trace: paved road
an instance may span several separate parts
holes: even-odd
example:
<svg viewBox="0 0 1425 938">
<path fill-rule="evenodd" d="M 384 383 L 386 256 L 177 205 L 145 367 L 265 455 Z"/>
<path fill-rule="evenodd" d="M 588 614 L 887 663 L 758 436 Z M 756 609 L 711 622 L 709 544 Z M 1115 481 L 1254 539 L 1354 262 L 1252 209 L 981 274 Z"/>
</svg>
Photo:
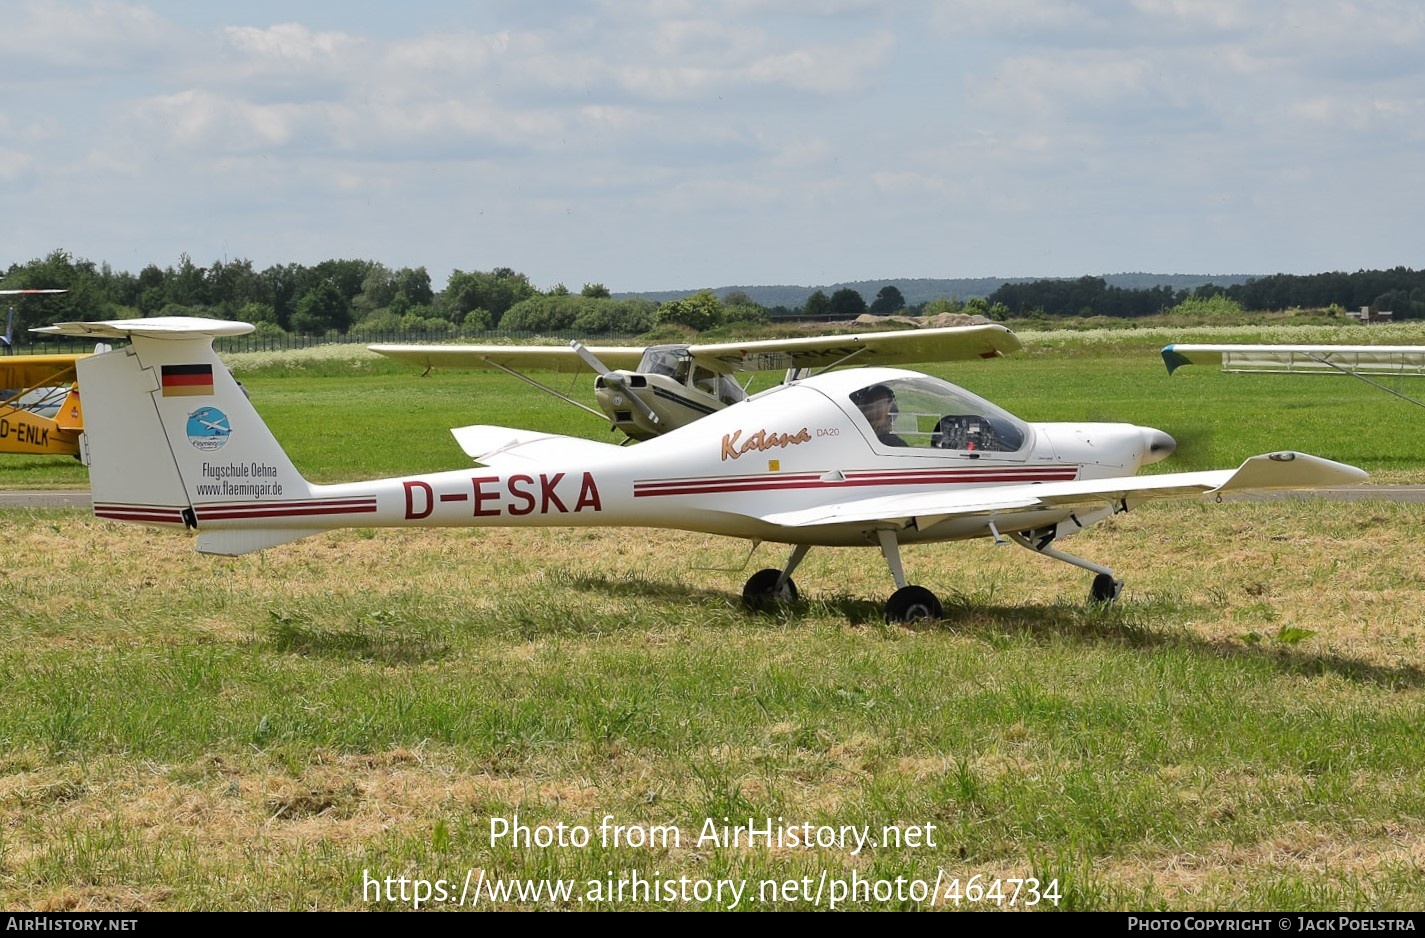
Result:
<svg viewBox="0 0 1425 938">
<path fill-rule="evenodd" d="M 1373 499 L 1410 503 L 1425 503 L 1425 485 L 1361 485 L 1329 488 L 1309 491 L 1297 491 L 1229 496 L 1227 500 L 1265 500 L 1285 498 L 1310 498 L 1317 497 L 1346 501 Z M 91 505 L 90 492 L 82 490 L 17 491 L 0 491 L 0 511 L 9 508 L 72 508 L 89 509 Z"/>
<path fill-rule="evenodd" d="M 29 491 L 15 490 L 13 491 L 0 491 L 0 510 L 11 508 L 76 508 L 89 509 L 92 503 L 89 490 L 51 490 Z"/>
</svg>

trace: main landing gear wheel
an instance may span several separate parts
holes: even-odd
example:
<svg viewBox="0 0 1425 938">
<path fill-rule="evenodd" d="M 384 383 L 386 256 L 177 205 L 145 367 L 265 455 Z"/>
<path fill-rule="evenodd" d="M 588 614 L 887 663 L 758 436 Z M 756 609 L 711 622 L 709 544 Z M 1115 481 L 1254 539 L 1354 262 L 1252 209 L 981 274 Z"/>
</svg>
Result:
<svg viewBox="0 0 1425 938">
<path fill-rule="evenodd" d="M 1122 589 L 1123 584 L 1121 580 L 1117 580 L 1111 574 L 1100 574 L 1095 576 L 1091 586 L 1090 598 L 1091 602 L 1102 603 L 1110 603 L 1117 599 Z"/>
<path fill-rule="evenodd" d="M 768 568 L 759 571 L 750 577 L 745 584 L 742 596 L 743 605 L 752 612 L 766 612 L 780 604 L 795 602 L 799 597 L 798 591 L 793 581 L 789 577 L 781 591 L 775 589 L 782 572 L 772 568 Z"/>
<path fill-rule="evenodd" d="M 924 587 L 909 585 L 898 589 L 885 604 L 885 615 L 888 622 L 910 623 L 920 621 L 933 621 L 943 619 L 943 608 L 936 595 Z"/>
</svg>

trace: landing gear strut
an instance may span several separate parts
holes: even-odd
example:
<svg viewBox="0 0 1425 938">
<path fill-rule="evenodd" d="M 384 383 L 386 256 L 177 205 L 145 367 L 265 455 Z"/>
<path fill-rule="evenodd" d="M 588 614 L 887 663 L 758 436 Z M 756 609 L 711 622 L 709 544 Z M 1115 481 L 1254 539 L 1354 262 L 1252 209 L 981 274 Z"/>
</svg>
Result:
<svg viewBox="0 0 1425 938">
<path fill-rule="evenodd" d="M 1055 549 L 1051 545 L 1054 539 L 1054 530 L 1050 528 L 1033 531 L 1027 536 L 1021 533 L 1009 533 L 1009 538 L 1019 545 L 1037 553 L 1056 559 L 1095 573 L 1090 592 L 1090 602 L 1107 603 L 1114 601 L 1121 593 L 1123 582 L 1115 576 L 1111 569 Z"/>
<path fill-rule="evenodd" d="M 785 567 L 780 571 L 774 568 L 763 569 L 752 575 L 746 582 L 742 595 L 743 604 L 749 610 L 755 612 L 767 612 L 782 604 L 796 602 L 800 595 L 790 576 L 809 550 L 808 545 L 796 545 Z"/>
<path fill-rule="evenodd" d="M 892 623 L 908 623 L 920 621 L 934 621 L 943 618 L 943 607 L 934 593 L 924 587 L 907 584 L 900 559 L 898 544 L 895 531 L 886 529 L 876 531 L 883 555 L 898 588 L 887 602 L 884 609 L 886 620 Z"/>
</svg>

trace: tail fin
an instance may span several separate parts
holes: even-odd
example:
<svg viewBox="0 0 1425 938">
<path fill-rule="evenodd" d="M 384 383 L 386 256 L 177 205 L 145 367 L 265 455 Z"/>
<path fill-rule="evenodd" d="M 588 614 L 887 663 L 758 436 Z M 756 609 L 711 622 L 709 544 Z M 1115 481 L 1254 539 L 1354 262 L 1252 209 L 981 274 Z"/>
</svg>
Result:
<svg viewBox="0 0 1425 938">
<path fill-rule="evenodd" d="M 251 332 L 249 324 L 178 317 L 91 323 L 64 323 L 46 329 L 53 333 L 132 339 L 128 347 L 80 359 L 77 366 L 84 403 L 85 432 L 95 515 L 113 520 L 199 529 L 198 550 L 209 553 L 238 554 L 291 541 L 315 532 L 309 528 L 282 527 L 280 519 L 300 516 L 296 503 L 311 496 L 312 488 L 299 474 L 212 347 L 214 336 Z M 205 530 L 204 521 L 217 523 Z"/>
</svg>

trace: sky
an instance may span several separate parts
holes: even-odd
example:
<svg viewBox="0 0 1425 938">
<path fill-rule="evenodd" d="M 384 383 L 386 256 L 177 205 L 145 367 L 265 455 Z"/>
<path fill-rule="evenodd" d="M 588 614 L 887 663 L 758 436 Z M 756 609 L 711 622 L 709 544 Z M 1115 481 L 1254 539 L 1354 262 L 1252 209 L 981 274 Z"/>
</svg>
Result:
<svg viewBox="0 0 1425 938">
<path fill-rule="evenodd" d="M 706 0 L 242 2 L 238 3 L 0 0 L 0 269 L 60 250 L 122 270 L 247 258 L 257 267 L 351 257 L 426 269 L 439 290 L 452 270 L 517 269 L 540 288 L 601 283 L 618 292 L 913 278 L 1075 276 L 1131 271 L 1227 275 L 1425 266 L 1425 7 L 1416 0 L 1123 0 Z"/>
</svg>

